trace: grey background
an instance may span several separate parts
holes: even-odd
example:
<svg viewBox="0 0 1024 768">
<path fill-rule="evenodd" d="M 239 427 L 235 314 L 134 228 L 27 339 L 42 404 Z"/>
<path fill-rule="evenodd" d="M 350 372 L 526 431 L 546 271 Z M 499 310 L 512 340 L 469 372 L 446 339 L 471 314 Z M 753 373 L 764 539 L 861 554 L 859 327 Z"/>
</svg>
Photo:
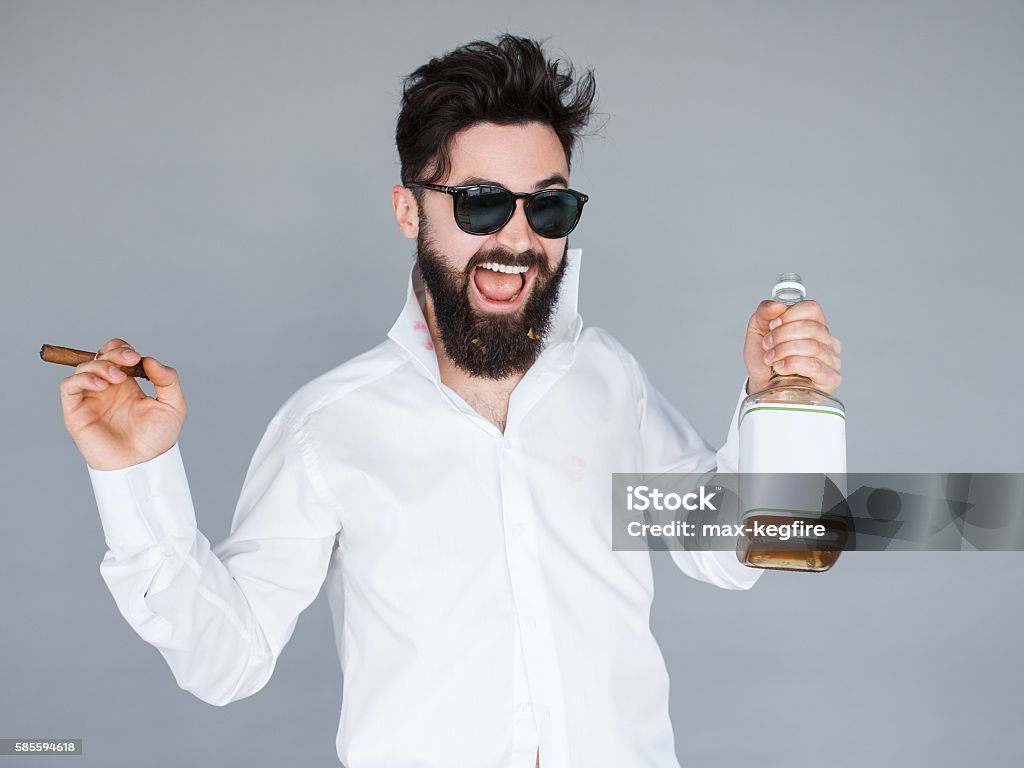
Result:
<svg viewBox="0 0 1024 768">
<path fill-rule="evenodd" d="M 0 572 L 0 737 L 83 737 L 86 765 L 271 765 L 297 755 L 304 765 L 333 765 L 341 680 L 323 597 L 304 614 L 270 684 L 259 694 L 221 710 L 178 689 L 161 657 L 125 625 L 97 572 L 105 548 L 86 469 L 61 423 L 57 382 L 71 371 L 39 362 L 41 342 L 94 348 L 116 334 L 180 369 L 190 409 L 180 442 L 202 530 L 214 543 L 226 535 L 246 466 L 271 414 L 300 384 L 380 341 L 402 305 L 413 247 L 395 229 L 388 193 L 399 174 L 392 136 L 401 78 L 433 54 L 505 31 L 550 38 L 549 49 L 596 70 L 605 128 L 583 145 L 571 181 L 593 199 L 571 245 L 584 248 L 580 309 L 586 321 L 614 332 L 708 440 L 720 445 L 744 374 L 740 353 L 745 322 L 779 270 L 799 271 L 845 346 L 842 398 L 848 406 L 850 471 L 1020 471 L 1020 286 L 1022 278 L 1024 5 L 1008 2 L 597 2 L 281 3 L 4 2 L 0 2 L 0 333 L 3 363 Z M 685 767 L 747 765 L 1015 765 L 1022 699 L 1020 553 L 849 554 L 827 575 L 767 574 L 751 593 L 730 593 L 686 579 L 660 553 L 653 627 L 667 657 L 678 753 Z M 646 206 L 634 192 L 649 188 L 658 202 Z"/>
</svg>

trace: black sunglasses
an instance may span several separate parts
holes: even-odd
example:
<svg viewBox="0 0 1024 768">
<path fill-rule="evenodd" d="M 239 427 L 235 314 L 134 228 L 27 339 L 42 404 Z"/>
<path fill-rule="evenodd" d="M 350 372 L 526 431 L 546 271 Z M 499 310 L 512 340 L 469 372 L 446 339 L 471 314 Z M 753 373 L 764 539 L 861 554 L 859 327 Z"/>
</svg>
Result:
<svg viewBox="0 0 1024 768">
<path fill-rule="evenodd" d="M 453 211 L 456 223 L 466 233 L 476 235 L 488 235 L 497 232 L 509 222 L 514 214 L 517 200 L 521 198 L 525 200 L 524 208 L 528 223 L 537 234 L 546 238 L 559 238 L 567 236 L 577 225 L 588 196 L 572 189 L 547 189 L 531 193 L 514 193 L 503 187 L 495 185 L 445 186 L 410 181 L 406 187 L 418 187 L 450 194 L 453 198 Z"/>
</svg>

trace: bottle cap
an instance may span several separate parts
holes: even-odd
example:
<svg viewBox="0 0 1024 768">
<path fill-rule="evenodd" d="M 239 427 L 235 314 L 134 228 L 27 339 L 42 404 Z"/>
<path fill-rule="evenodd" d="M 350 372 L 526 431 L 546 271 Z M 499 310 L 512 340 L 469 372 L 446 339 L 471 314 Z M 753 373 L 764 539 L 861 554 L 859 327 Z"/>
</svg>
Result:
<svg viewBox="0 0 1024 768">
<path fill-rule="evenodd" d="M 783 273 L 778 276 L 777 281 L 772 290 L 772 297 L 774 300 L 781 301 L 788 304 L 794 304 L 806 298 L 806 289 L 802 282 L 800 275 L 793 273 Z"/>
</svg>

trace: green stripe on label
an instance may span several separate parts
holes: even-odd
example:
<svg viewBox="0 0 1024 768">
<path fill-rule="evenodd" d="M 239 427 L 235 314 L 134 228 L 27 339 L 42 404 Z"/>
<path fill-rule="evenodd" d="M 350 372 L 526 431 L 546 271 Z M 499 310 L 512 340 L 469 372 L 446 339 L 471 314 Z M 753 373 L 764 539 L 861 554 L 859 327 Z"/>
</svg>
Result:
<svg viewBox="0 0 1024 768">
<path fill-rule="evenodd" d="M 797 411 L 821 414 L 829 414 L 837 416 L 845 420 L 845 415 L 840 412 L 826 409 L 804 408 L 785 406 L 757 406 L 744 411 L 743 415 L 762 410 L 769 411 Z"/>
</svg>

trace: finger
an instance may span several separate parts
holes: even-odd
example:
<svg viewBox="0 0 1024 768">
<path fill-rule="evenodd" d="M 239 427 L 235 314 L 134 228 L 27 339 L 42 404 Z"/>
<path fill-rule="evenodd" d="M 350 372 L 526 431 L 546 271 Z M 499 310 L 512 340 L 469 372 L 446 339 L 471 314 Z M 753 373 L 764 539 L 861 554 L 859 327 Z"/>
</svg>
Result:
<svg viewBox="0 0 1024 768">
<path fill-rule="evenodd" d="M 781 360 L 793 356 L 811 357 L 819 359 L 837 371 L 841 369 L 841 358 L 831 347 L 813 339 L 805 338 L 777 344 L 765 352 L 764 361 L 766 365 L 771 365 L 774 360 Z"/>
<path fill-rule="evenodd" d="M 807 299 L 789 306 L 785 312 L 777 318 L 778 321 L 772 327 L 774 328 L 784 324 L 801 320 L 816 320 L 827 327 L 827 323 L 823 312 L 819 304 L 815 300 Z"/>
<path fill-rule="evenodd" d="M 124 371 L 119 368 L 116 364 L 107 359 L 101 358 L 95 360 L 91 360 L 78 364 L 75 368 L 75 372 L 88 372 L 110 381 L 119 373 L 124 375 Z M 124 380 L 121 377 L 119 381 Z"/>
<path fill-rule="evenodd" d="M 130 346 L 126 345 L 124 346 L 116 347 L 108 350 L 99 355 L 98 360 L 107 360 L 119 365 L 128 366 L 133 365 L 139 361 L 140 355 Z"/>
<path fill-rule="evenodd" d="M 748 324 L 748 332 L 756 333 L 762 336 L 768 332 L 770 323 L 781 315 L 788 309 L 785 303 L 769 299 L 766 299 L 759 303 Z"/>
<path fill-rule="evenodd" d="M 83 372 L 92 374 L 107 381 L 107 382 L 117 384 L 123 382 L 128 378 L 127 374 L 116 365 L 104 359 L 96 359 L 98 360 L 87 361 L 76 366 L 76 372 Z"/>
<path fill-rule="evenodd" d="M 838 371 L 817 358 L 800 356 L 791 356 L 773 362 L 773 368 L 779 373 L 789 375 L 795 374 L 804 376 L 810 379 L 815 386 L 829 393 L 839 386 L 841 382 L 841 376 Z"/>
<path fill-rule="evenodd" d="M 74 374 L 61 380 L 59 389 L 62 406 L 65 412 L 77 407 L 86 393 L 101 391 L 110 386 L 107 381 L 89 372 L 83 372 Z"/>
<path fill-rule="evenodd" d="M 97 351 L 96 355 L 101 356 L 105 353 L 118 348 L 126 346 L 130 348 L 134 348 L 128 342 L 120 338 L 113 338 L 108 341 Z"/>
<path fill-rule="evenodd" d="M 142 362 L 145 373 L 154 386 L 156 399 L 174 407 L 184 412 L 186 405 L 177 371 L 173 368 L 162 364 L 154 357 L 143 357 Z"/>
<path fill-rule="evenodd" d="M 813 339 L 831 348 L 833 339 L 826 326 L 815 320 L 797 320 L 791 322 L 787 322 L 776 328 L 764 338 L 763 345 L 766 349 L 774 345 L 803 338 Z"/>
</svg>

